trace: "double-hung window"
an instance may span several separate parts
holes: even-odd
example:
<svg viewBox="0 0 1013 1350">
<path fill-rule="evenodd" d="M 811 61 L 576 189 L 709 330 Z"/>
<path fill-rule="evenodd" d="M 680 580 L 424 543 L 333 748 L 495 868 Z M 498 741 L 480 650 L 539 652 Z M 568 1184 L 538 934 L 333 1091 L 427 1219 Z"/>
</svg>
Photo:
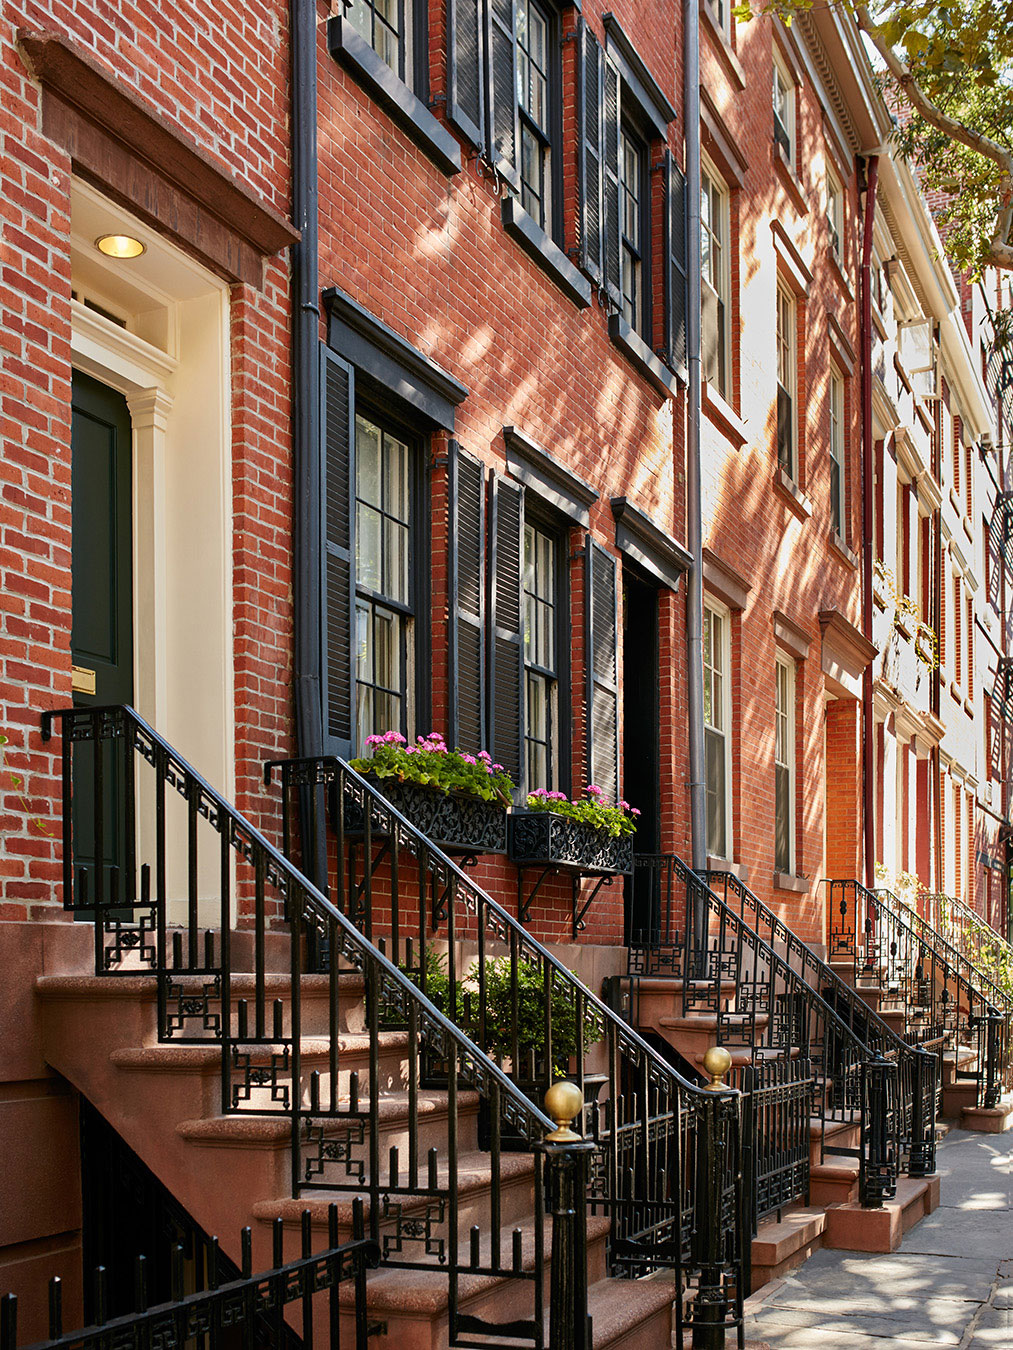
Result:
<svg viewBox="0 0 1013 1350">
<path fill-rule="evenodd" d="M 728 194 L 706 162 L 701 169 L 701 245 L 702 295 L 701 334 L 703 376 L 723 396 L 727 396 L 727 362 L 730 277 L 729 260 L 729 207 Z"/>
<path fill-rule="evenodd" d="M 773 107 L 774 139 L 783 152 L 788 163 L 794 167 L 795 159 L 795 84 L 775 52 L 773 63 L 773 75 L 772 98 Z"/>
<path fill-rule="evenodd" d="M 829 381 L 829 447 L 830 469 L 830 507 L 832 528 L 837 537 L 843 541 L 845 533 L 845 471 L 844 380 L 837 370 L 831 366 Z"/>
<path fill-rule="evenodd" d="M 843 192 L 835 175 L 828 170 L 826 179 L 827 193 L 827 221 L 831 251 L 839 263 L 843 263 L 843 223 L 844 203 Z"/>
<path fill-rule="evenodd" d="M 413 671 L 414 609 L 411 596 L 413 447 L 405 437 L 395 434 L 367 415 L 357 414 L 355 420 L 355 644 L 356 722 L 359 753 L 363 752 L 366 736 L 388 730 L 411 734 L 413 715 L 409 692 Z"/>
<path fill-rule="evenodd" d="M 351 0 L 346 11 L 348 20 L 369 45 L 406 85 L 413 89 L 417 82 L 414 66 L 415 46 L 413 39 L 413 0 Z"/>
<path fill-rule="evenodd" d="M 645 197 L 647 146 L 630 127 L 624 125 L 621 132 L 620 175 L 620 234 L 622 309 L 623 316 L 633 329 L 644 335 L 646 327 L 646 309 L 644 284 L 645 230 L 649 199 Z"/>
<path fill-rule="evenodd" d="M 776 659 L 775 720 L 775 804 L 774 820 L 775 870 L 785 873 L 793 872 L 792 862 L 794 853 L 795 745 L 795 666 L 789 658 L 778 655 Z"/>
<path fill-rule="evenodd" d="M 778 283 L 776 295 L 777 404 L 777 451 L 779 464 L 791 478 L 795 476 L 796 421 L 795 416 L 796 392 L 796 301 L 787 288 Z"/>
<path fill-rule="evenodd" d="M 730 821 L 731 772 L 730 711 L 730 623 L 728 613 L 707 603 L 704 609 L 703 649 L 707 830 L 707 852 L 721 859 L 731 856 Z"/>
<path fill-rule="evenodd" d="M 526 787 L 530 791 L 536 788 L 556 788 L 559 774 L 558 701 L 559 667 L 559 645 L 558 640 L 560 563 L 558 539 L 535 523 L 526 520 L 524 528 L 523 589 L 524 608 L 523 627 L 525 679 L 525 743 Z"/>
<path fill-rule="evenodd" d="M 516 0 L 516 70 L 518 103 L 520 111 L 520 165 L 521 203 L 524 209 L 547 234 L 552 233 L 552 178 L 550 80 L 550 41 L 552 25 L 548 12 L 535 0 Z"/>
</svg>

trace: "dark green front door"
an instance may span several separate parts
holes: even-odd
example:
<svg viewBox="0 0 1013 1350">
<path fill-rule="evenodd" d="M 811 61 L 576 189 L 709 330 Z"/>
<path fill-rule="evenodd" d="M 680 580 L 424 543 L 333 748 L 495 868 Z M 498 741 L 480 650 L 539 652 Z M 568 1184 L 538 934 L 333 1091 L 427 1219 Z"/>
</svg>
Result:
<svg viewBox="0 0 1013 1350">
<path fill-rule="evenodd" d="M 133 704 L 131 423 L 124 397 L 88 376 L 74 372 L 72 390 L 72 652 L 75 706 Z M 79 743 L 74 752 L 73 803 L 75 901 L 93 900 L 100 891 L 107 902 L 127 893 L 123 872 L 125 838 L 124 763 L 122 747 L 108 744 L 98 766 L 91 745 Z M 100 779 L 102 810 L 96 813 L 96 789 Z M 103 864 L 100 875 L 96 870 L 96 855 L 100 847 Z"/>
</svg>

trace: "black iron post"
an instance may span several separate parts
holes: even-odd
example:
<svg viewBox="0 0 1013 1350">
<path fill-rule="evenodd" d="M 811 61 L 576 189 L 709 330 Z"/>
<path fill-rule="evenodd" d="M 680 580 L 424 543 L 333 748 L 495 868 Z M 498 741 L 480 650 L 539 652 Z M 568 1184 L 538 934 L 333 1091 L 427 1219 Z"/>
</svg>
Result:
<svg viewBox="0 0 1013 1350">
<path fill-rule="evenodd" d="M 593 1140 L 584 1140 L 572 1127 L 573 1120 L 580 1118 L 584 1106 L 583 1095 L 575 1084 L 559 1081 L 545 1093 L 545 1107 L 557 1126 L 538 1147 L 544 1156 L 546 1204 L 552 1216 L 552 1235 L 549 1310 L 549 1350 L 592 1350 L 592 1331 L 588 1308 L 586 1204 L 589 1156 L 596 1146 Z"/>
<path fill-rule="evenodd" d="M 729 1155 L 729 1137 L 723 1121 L 729 1097 L 740 1095 L 722 1082 L 731 1067 L 731 1057 L 727 1050 L 715 1045 L 704 1056 L 704 1069 L 712 1078 L 706 1089 L 711 1095 L 699 1120 L 696 1163 L 696 1211 L 698 1221 L 695 1239 L 694 1263 L 700 1271 L 691 1322 L 693 1350 L 724 1350 L 728 1324 L 729 1300 L 728 1275 L 730 1254 L 741 1262 L 744 1253 L 734 1250 L 748 1240 L 740 1221 L 727 1231 L 722 1199 L 730 1167 L 736 1169 L 740 1204 L 737 1220 L 741 1220 L 741 1158 Z M 739 1264 L 736 1303 L 741 1304 L 744 1293 L 741 1284 L 745 1269 Z M 742 1140 L 742 1149 L 751 1148 L 751 1140 Z"/>
</svg>

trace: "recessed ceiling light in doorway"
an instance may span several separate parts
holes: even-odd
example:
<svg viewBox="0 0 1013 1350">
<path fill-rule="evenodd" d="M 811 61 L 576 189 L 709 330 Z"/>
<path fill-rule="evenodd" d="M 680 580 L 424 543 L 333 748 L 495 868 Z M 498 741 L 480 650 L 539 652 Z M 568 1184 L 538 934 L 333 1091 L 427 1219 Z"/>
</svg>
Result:
<svg viewBox="0 0 1013 1350">
<path fill-rule="evenodd" d="M 99 237 L 95 242 L 98 250 L 107 256 L 118 259 L 133 259 L 142 255 L 146 250 L 146 246 L 137 238 L 122 234 L 110 234 Z"/>
</svg>

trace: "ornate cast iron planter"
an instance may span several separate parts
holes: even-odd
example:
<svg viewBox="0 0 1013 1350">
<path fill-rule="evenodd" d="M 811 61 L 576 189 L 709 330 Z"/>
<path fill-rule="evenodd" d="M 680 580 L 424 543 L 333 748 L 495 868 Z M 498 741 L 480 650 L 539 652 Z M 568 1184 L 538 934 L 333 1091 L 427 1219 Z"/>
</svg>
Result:
<svg viewBox="0 0 1013 1350">
<path fill-rule="evenodd" d="M 440 790 L 390 777 L 383 779 L 369 773 L 365 779 L 435 845 L 445 852 L 472 857 L 485 853 L 502 853 L 506 851 L 507 813 L 501 804 L 459 792 L 447 794 Z M 356 821 L 356 811 L 346 808 L 346 828 L 353 832 L 361 828 L 361 814 Z"/>
<path fill-rule="evenodd" d="M 513 811 L 509 817 L 509 858 L 520 867 L 538 866 L 551 867 L 587 874 L 611 875 L 624 874 L 632 871 L 633 836 L 613 837 L 582 822 L 551 812 Z"/>
</svg>

